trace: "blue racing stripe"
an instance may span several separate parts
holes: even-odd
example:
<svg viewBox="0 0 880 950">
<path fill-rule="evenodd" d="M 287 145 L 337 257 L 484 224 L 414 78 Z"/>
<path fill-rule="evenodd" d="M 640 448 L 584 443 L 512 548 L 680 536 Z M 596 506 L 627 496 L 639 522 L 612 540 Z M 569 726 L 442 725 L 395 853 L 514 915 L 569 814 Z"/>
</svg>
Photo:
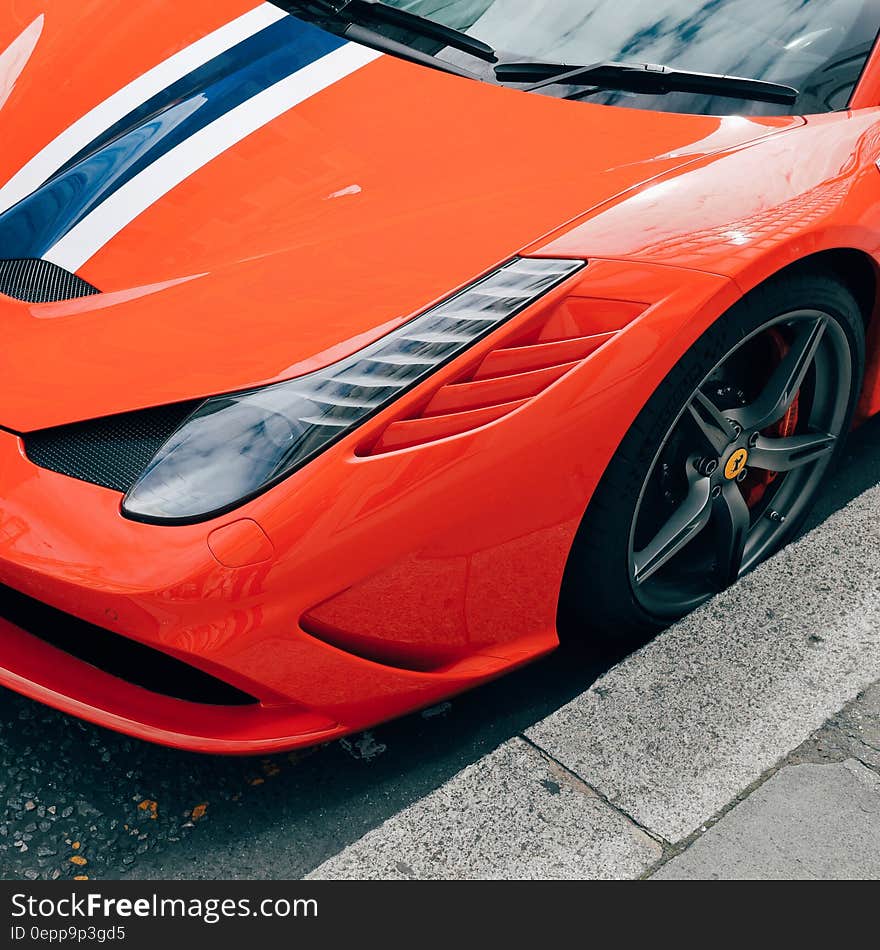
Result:
<svg viewBox="0 0 880 950">
<path fill-rule="evenodd" d="M 73 227 L 123 185 L 163 155 L 218 118 L 272 86 L 345 44 L 345 40 L 289 15 L 202 66 L 140 106 L 93 141 L 33 193 L 0 215 L 0 258 L 40 258 Z"/>
</svg>

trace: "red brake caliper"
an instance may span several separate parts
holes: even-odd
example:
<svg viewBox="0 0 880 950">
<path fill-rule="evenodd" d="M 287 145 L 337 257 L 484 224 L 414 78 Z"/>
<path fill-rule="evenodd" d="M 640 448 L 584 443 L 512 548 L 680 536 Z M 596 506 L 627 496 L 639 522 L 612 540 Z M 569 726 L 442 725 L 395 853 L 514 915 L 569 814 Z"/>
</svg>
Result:
<svg viewBox="0 0 880 950">
<path fill-rule="evenodd" d="M 775 481 L 779 473 L 762 471 L 751 469 L 748 478 L 743 486 L 743 493 L 748 506 L 753 507 L 760 503 L 770 485 Z M 786 414 L 776 423 L 767 429 L 763 430 L 763 434 L 769 437 L 783 438 L 794 434 L 799 416 L 799 392 Z M 771 357 L 772 365 L 770 371 L 782 362 L 790 348 L 782 334 L 774 328 L 767 330 L 767 335 L 772 350 Z"/>
</svg>

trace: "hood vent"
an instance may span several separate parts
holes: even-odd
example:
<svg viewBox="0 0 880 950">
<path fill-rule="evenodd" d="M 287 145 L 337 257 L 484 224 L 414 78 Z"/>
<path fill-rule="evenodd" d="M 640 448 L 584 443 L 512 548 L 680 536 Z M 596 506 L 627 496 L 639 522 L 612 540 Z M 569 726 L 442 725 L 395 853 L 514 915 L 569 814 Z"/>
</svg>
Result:
<svg viewBox="0 0 880 950">
<path fill-rule="evenodd" d="M 0 294 L 22 301 L 32 303 L 42 303 L 57 302 L 89 296 L 99 293 L 98 289 L 77 276 L 54 264 L 41 259 L 0 260 Z"/>
</svg>

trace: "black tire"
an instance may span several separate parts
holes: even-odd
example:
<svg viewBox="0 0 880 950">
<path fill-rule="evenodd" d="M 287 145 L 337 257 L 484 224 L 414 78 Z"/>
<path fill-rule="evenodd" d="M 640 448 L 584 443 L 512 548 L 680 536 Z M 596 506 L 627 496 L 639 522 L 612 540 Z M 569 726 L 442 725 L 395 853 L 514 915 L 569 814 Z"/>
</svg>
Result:
<svg viewBox="0 0 880 950">
<path fill-rule="evenodd" d="M 865 329 L 861 311 L 851 292 L 837 277 L 798 270 L 774 279 L 746 296 L 722 317 L 683 356 L 637 417 L 607 468 L 582 521 L 567 564 L 560 596 L 559 627 L 563 640 L 577 641 L 645 639 L 703 602 L 729 582 L 718 583 L 723 570 L 708 585 L 704 597 L 697 588 L 688 602 L 674 590 L 669 603 L 662 599 L 662 572 L 642 584 L 634 556 L 636 528 L 641 524 L 643 499 L 658 492 L 657 479 L 665 477 L 670 465 L 658 462 L 702 393 L 732 361 L 742 365 L 762 333 L 795 333 L 799 323 L 779 323 L 780 331 L 767 327 L 774 320 L 806 310 L 823 314 L 822 326 L 833 332 L 834 357 L 821 360 L 818 354 L 810 367 L 814 395 L 806 397 L 818 405 L 819 394 L 835 400 L 834 418 L 842 423 L 817 475 L 805 484 L 791 505 L 793 516 L 773 528 L 763 548 L 755 547 L 760 561 L 770 556 L 798 533 L 822 479 L 840 456 L 861 389 L 865 363 Z M 768 532 L 765 516 L 774 521 L 775 511 L 766 512 L 746 530 Z M 848 350 L 851 372 L 833 370 L 842 366 Z M 763 475 L 780 481 L 774 491 L 783 492 L 785 477 Z M 742 553 L 739 558 L 743 574 L 757 563 L 746 564 Z M 819 380 L 821 366 L 826 377 L 837 377 L 825 383 Z M 664 564 L 661 571 L 671 572 L 674 559 Z M 643 594 L 649 583 L 660 593 Z M 684 546 L 673 558 L 683 558 Z M 721 494 L 721 487 L 707 489 Z M 725 493 L 732 486 L 723 482 Z M 689 465 L 698 465 L 689 455 Z"/>
</svg>

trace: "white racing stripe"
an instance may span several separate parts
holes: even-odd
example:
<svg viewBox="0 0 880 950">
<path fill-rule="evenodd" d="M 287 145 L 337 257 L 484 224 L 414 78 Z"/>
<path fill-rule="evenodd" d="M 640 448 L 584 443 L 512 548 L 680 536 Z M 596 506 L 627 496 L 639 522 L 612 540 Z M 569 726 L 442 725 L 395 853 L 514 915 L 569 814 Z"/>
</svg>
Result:
<svg viewBox="0 0 880 950">
<path fill-rule="evenodd" d="M 117 122 L 167 87 L 221 54 L 288 15 L 282 9 L 270 3 L 263 3 L 182 50 L 127 85 L 75 122 L 38 153 L 0 189 L 0 213 L 30 194 L 83 148 Z"/>
<path fill-rule="evenodd" d="M 184 180 L 237 143 L 299 103 L 318 93 L 379 57 L 380 53 L 350 42 L 265 90 L 214 121 L 161 157 L 104 201 L 45 254 L 44 259 L 74 272 L 139 215 Z"/>
</svg>

